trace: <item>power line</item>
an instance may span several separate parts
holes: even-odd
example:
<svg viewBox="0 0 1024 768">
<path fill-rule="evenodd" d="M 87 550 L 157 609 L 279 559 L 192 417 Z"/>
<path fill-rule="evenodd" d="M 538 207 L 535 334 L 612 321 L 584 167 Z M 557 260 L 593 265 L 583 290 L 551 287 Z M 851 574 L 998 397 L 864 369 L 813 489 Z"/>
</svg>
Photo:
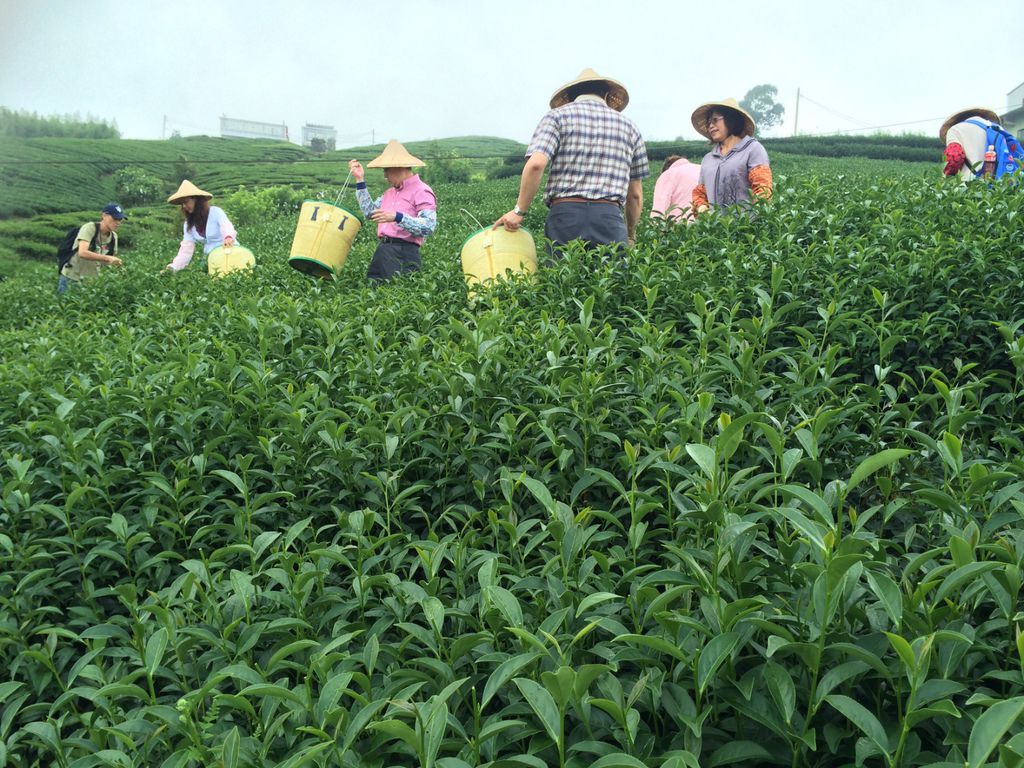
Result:
<svg viewBox="0 0 1024 768">
<path fill-rule="evenodd" d="M 835 110 L 827 106 L 804 94 L 802 94 L 801 99 L 808 101 L 833 114 L 850 122 L 866 125 L 863 121 Z"/>
<path fill-rule="evenodd" d="M 874 126 L 868 126 L 863 128 L 847 129 L 833 132 L 836 133 L 848 133 L 860 130 L 876 130 L 885 128 L 896 127 L 919 124 L 929 122 L 933 122 L 937 120 L 943 120 L 948 116 L 945 115 L 931 118 Z"/>
<path fill-rule="evenodd" d="M 945 116 L 880 125 L 871 126 L 858 119 L 835 110 L 810 97 L 800 93 L 798 88 L 797 110 L 801 100 L 806 100 L 834 115 L 854 123 L 860 123 L 861 127 L 856 128 L 840 129 L 824 132 L 800 133 L 800 137 L 808 137 L 838 135 L 865 131 L 907 126 L 943 120 Z"/>
</svg>

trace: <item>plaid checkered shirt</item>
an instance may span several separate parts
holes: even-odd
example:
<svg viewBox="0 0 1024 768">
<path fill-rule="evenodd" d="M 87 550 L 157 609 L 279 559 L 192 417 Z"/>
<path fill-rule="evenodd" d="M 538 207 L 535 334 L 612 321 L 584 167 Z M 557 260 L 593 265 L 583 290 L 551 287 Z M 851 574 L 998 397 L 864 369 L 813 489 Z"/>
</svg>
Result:
<svg viewBox="0 0 1024 768">
<path fill-rule="evenodd" d="M 639 131 L 631 121 L 607 105 L 600 97 L 585 95 L 571 103 L 549 111 L 539 122 L 525 156 L 540 152 L 549 157 L 549 170 L 544 199 L 547 204 L 557 197 L 581 197 L 589 199 L 609 199 L 625 204 L 629 181 L 642 179 L 650 175 L 649 164 L 644 141 Z"/>
</svg>

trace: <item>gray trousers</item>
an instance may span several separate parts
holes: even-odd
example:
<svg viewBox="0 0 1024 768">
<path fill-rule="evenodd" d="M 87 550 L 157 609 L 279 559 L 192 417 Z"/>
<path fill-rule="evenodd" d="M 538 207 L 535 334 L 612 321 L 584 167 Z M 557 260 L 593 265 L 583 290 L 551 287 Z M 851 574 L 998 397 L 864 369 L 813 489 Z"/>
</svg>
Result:
<svg viewBox="0 0 1024 768">
<path fill-rule="evenodd" d="M 585 242 L 588 249 L 601 245 L 620 244 L 624 247 L 627 243 L 627 231 L 622 209 L 616 205 L 605 202 L 563 202 L 551 204 L 545 224 L 545 234 L 552 244 L 549 250 L 549 256 L 553 255 L 551 251 L 558 252 L 562 246 L 575 239 L 580 239 Z"/>
</svg>

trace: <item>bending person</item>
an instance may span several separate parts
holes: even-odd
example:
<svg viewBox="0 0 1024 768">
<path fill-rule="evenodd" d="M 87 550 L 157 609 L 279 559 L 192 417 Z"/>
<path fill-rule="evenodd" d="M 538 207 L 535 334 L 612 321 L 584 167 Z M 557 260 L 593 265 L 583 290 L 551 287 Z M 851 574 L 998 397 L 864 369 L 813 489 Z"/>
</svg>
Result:
<svg viewBox="0 0 1024 768">
<path fill-rule="evenodd" d="M 421 266 L 420 248 L 425 238 L 433 233 L 437 226 L 436 199 L 433 191 L 411 168 L 426 165 L 411 154 L 396 140 L 391 140 L 380 155 L 366 165 L 371 168 L 382 168 L 390 187 L 377 200 L 372 200 L 365 181 L 364 169 L 356 159 L 350 160 L 349 168 L 356 181 L 356 196 L 363 214 L 377 225 L 378 245 L 370 264 L 367 276 L 373 280 L 388 280 L 406 272 L 419 270 Z"/>
<path fill-rule="evenodd" d="M 98 275 L 104 266 L 122 266 L 122 261 L 118 256 L 118 242 L 117 231 L 126 216 L 121 205 L 111 202 L 102 209 L 99 222 L 89 222 L 81 226 L 74 240 L 74 251 L 67 261 L 60 265 L 58 284 L 58 293 L 64 293 L 71 288 L 80 285 L 81 281 Z"/>
<path fill-rule="evenodd" d="M 691 209 L 693 191 L 699 181 L 700 167 L 683 157 L 671 154 L 665 161 L 662 170 L 655 183 L 651 215 L 652 218 L 667 218 L 674 221 L 683 219 L 692 220 L 694 215 Z"/>
<path fill-rule="evenodd" d="M 692 194 L 693 209 L 698 215 L 712 207 L 749 206 L 754 196 L 767 200 L 771 199 L 773 185 L 767 152 L 753 136 L 756 126 L 752 117 L 732 98 L 702 105 L 693 112 L 691 118 L 692 125 L 699 133 L 712 141 L 714 146 L 702 159 L 699 180 Z"/>
<path fill-rule="evenodd" d="M 975 178 L 981 173 L 984 156 L 988 146 L 988 127 L 999 124 L 999 116 L 991 110 L 979 107 L 972 107 L 955 113 L 944 122 L 940 128 L 939 136 L 945 147 L 946 164 L 943 170 L 944 175 L 951 176 L 958 175 L 961 180 L 967 181 Z"/>
<path fill-rule="evenodd" d="M 218 207 L 209 205 L 212 194 L 200 189 L 188 180 L 183 180 L 176 192 L 168 198 L 168 203 L 180 206 L 184 220 L 183 229 L 183 236 L 178 253 L 165 269 L 177 272 L 188 266 L 192 259 L 196 243 L 202 243 L 205 255 L 222 245 L 230 246 L 236 243 L 236 230 L 223 210 Z"/>
</svg>

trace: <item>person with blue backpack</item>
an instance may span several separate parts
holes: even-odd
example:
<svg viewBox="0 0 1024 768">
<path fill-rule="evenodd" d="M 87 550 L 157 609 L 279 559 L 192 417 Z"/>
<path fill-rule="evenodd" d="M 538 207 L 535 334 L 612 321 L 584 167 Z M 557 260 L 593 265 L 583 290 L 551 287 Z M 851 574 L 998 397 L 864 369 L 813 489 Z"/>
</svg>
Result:
<svg viewBox="0 0 1024 768">
<path fill-rule="evenodd" d="M 956 176 L 965 181 L 986 176 L 997 179 L 1018 172 L 1024 164 L 1024 152 L 1019 141 L 1000 125 L 998 115 L 991 110 L 979 107 L 972 107 L 953 114 L 941 126 L 939 135 L 945 146 L 946 163 L 943 172 L 946 176 Z M 985 167 L 986 153 L 991 149 L 994 163 L 990 168 Z"/>
</svg>

